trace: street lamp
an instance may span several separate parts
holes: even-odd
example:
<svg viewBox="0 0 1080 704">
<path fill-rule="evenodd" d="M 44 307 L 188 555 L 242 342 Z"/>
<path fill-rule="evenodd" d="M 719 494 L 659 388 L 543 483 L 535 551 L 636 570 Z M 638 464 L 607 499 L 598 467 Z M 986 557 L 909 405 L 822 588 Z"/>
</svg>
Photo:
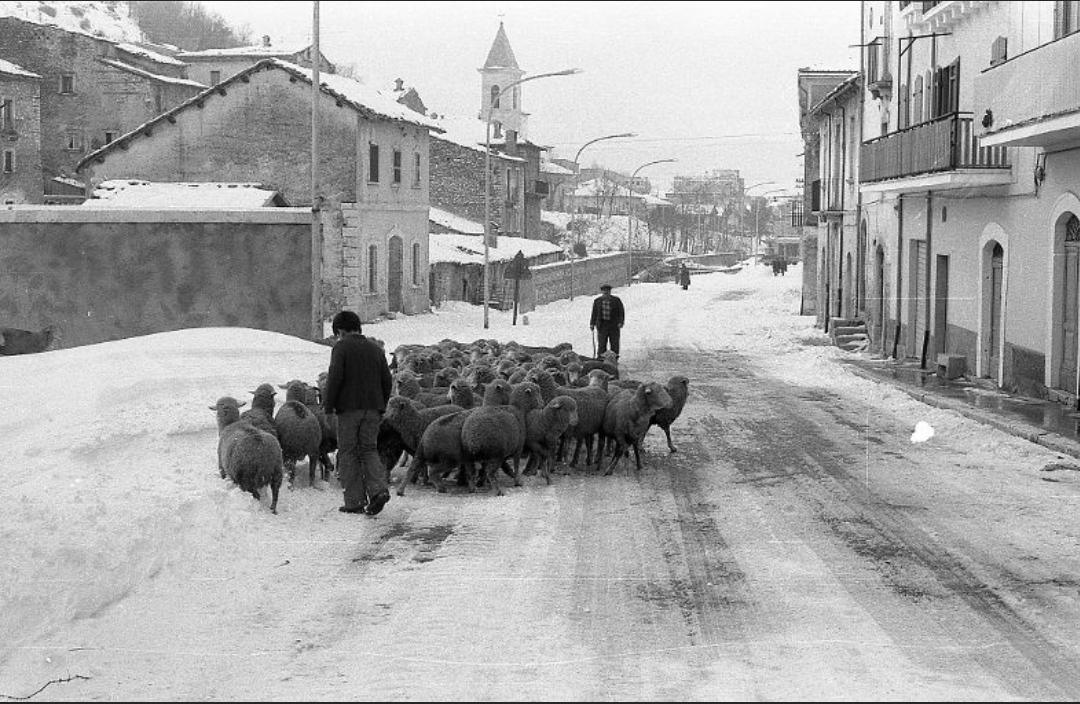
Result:
<svg viewBox="0 0 1080 704">
<path fill-rule="evenodd" d="M 628 190 L 630 193 L 630 217 L 628 223 L 628 228 L 627 251 L 629 256 L 628 265 L 629 272 L 628 281 L 632 275 L 632 241 L 635 219 L 635 206 L 636 202 L 633 197 L 631 187 L 638 173 L 643 169 L 649 166 L 662 163 L 672 163 L 678 161 L 675 159 L 663 159 L 645 163 L 635 169 L 630 176 Z"/>
<path fill-rule="evenodd" d="M 760 236 L 759 229 L 761 208 L 759 207 L 755 212 L 755 233 L 752 245 L 752 249 L 753 263 L 756 264 L 758 263 L 757 255 L 760 244 Z M 757 196 L 763 198 L 770 194 L 784 191 L 787 189 L 779 188 L 767 191 Z"/>
<path fill-rule="evenodd" d="M 580 165 L 579 160 L 582 153 L 588 146 L 601 141 L 619 138 L 632 138 L 638 135 L 635 133 L 620 133 L 599 137 L 588 141 L 579 148 L 574 158 L 575 170 L 572 193 L 574 199 L 573 204 L 573 216 L 571 220 L 576 220 L 579 210 L 576 191 L 579 184 L 580 172 Z M 573 301 L 573 264 L 574 258 L 573 245 L 572 243 L 570 258 L 570 294 L 569 299 Z"/>
<path fill-rule="evenodd" d="M 489 260 L 490 234 L 490 153 L 491 149 L 490 138 L 492 115 L 495 105 L 506 91 L 523 83 L 544 78 L 577 74 L 583 72 L 577 68 L 535 75 L 523 78 L 506 85 L 491 99 L 486 113 L 485 130 L 484 203 L 485 207 L 484 228 L 483 306 L 483 325 L 486 330 L 489 326 L 489 290 L 490 268 Z"/>
</svg>

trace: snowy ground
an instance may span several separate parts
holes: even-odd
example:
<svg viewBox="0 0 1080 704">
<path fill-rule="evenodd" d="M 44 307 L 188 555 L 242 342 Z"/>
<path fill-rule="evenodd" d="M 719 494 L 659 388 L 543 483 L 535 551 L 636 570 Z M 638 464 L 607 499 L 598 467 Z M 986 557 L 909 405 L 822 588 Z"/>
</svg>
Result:
<svg viewBox="0 0 1080 704">
<path fill-rule="evenodd" d="M 4 439 L 8 472 L 1 492 L 6 509 L 0 519 L 0 673 L 10 675 L 15 662 L 23 675 L 0 686 L 0 694 L 24 695 L 65 670 L 49 656 L 34 660 L 35 643 L 108 610 L 171 564 L 217 550 L 221 543 L 255 532 L 266 520 L 288 520 L 326 502 L 325 492 L 283 491 L 278 517 L 269 517 L 266 497 L 259 503 L 218 477 L 212 403 L 223 394 L 247 400 L 257 384 L 299 378 L 313 381 L 329 362 L 329 347 L 287 336 L 246 328 L 191 329 L 33 355 L 0 358 L 0 434 Z M 623 333 L 623 361 L 630 366 L 649 349 L 667 346 L 736 350 L 778 378 L 858 396 L 875 407 L 910 419 L 913 435 L 920 420 L 941 436 L 970 440 L 970 463 L 992 465 L 1002 444 L 1018 442 L 957 415 L 918 404 L 899 391 L 853 376 L 836 361 L 845 353 L 830 345 L 809 317 L 798 317 L 801 265 L 776 278 L 766 266 L 748 267 L 736 274 L 699 274 L 685 293 L 675 284 L 639 284 L 615 291 L 627 306 L 627 323 Z M 491 309 L 489 330 L 483 328 L 482 308 L 453 303 L 434 312 L 365 326 L 365 332 L 384 341 L 389 351 L 401 344 L 489 338 L 531 344 L 572 343 L 577 351 L 592 352 L 588 320 L 591 295 L 544 305 L 511 325 L 511 314 Z M 934 442 L 920 425 L 912 441 Z M 708 300 L 726 300 L 722 318 Z"/>
</svg>

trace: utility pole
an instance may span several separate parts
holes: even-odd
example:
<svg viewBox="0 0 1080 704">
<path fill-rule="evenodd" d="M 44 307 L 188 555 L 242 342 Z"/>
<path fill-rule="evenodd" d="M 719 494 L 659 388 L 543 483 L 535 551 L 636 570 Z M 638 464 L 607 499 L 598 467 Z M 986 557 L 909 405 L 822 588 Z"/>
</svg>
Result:
<svg viewBox="0 0 1080 704">
<path fill-rule="evenodd" d="M 324 337 L 321 299 L 322 295 L 322 280 L 321 198 L 318 193 L 318 152 L 319 148 L 318 119 L 318 103 L 321 91 L 319 33 L 319 1 L 313 0 L 313 43 L 311 117 L 311 196 L 312 210 L 311 233 L 311 335 L 313 340 L 320 340 Z"/>
</svg>

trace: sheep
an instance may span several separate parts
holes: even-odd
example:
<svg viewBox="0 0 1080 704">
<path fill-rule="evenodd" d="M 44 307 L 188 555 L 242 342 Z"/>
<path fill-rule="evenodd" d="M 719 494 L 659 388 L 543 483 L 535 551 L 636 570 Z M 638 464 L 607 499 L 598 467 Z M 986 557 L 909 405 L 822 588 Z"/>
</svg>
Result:
<svg viewBox="0 0 1080 704">
<path fill-rule="evenodd" d="M 275 515 L 283 473 L 283 456 L 281 446 L 275 437 L 240 419 L 239 409 L 245 403 L 238 403 L 234 397 L 226 396 L 218 399 L 214 406 L 209 406 L 216 414 L 219 433 L 218 454 L 220 475 L 222 479 L 228 477 L 244 491 L 251 493 L 256 500 L 260 500 L 260 488 L 270 485 L 272 498 L 270 509 Z"/>
<path fill-rule="evenodd" d="M 516 487 L 520 485 L 520 457 L 524 449 L 527 426 L 526 418 L 529 411 L 540 407 L 541 393 L 538 386 L 531 382 L 523 382 L 512 389 L 509 405 L 485 405 L 473 410 L 463 422 L 461 430 L 461 446 L 467 460 L 480 463 L 488 482 L 498 495 L 504 495 L 496 474 L 506 460 L 514 458 L 513 474 Z M 502 382 L 497 380 L 489 386 L 494 387 Z"/>
<path fill-rule="evenodd" d="M 406 476 L 398 483 L 397 496 L 404 496 L 406 484 L 416 480 L 423 466 L 431 466 L 426 476 L 439 493 L 446 493 L 446 488 L 442 481 L 442 476 L 456 467 L 460 467 L 465 460 L 461 442 L 461 431 L 464 421 L 479 408 L 461 411 L 436 418 L 425 428 L 421 436 Z M 470 490 L 474 490 L 474 486 L 470 483 Z"/>
<path fill-rule="evenodd" d="M 526 435 L 525 446 L 529 453 L 529 459 L 525 469 L 525 474 L 532 474 L 539 467 L 547 483 L 551 483 L 550 467 L 553 463 L 560 439 L 567 428 L 578 423 L 577 402 L 571 396 L 556 396 L 542 408 L 529 411 L 526 417 Z"/>
<path fill-rule="evenodd" d="M 322 433 L 319 456 L 322 467 L 322 475 L 324 480 L 328 480 L 331 473 L 335 471 L 334 464 L 328 455 L 338 450 L 336 413 L 327 414 L 322 405 L 322 399 L 325 394 L 326 382 L 328 378 L 328 372 L 321 372 L 318 377 L 316 387 L 308 386 L 308 393 L 304 403 L 314 412 L 319 421 Z"/>
<path fill-rule="evenodd" d="M 579 422 L 567 429 L 557 454 L 558 460 L 564 457 L 564 447 L 567 440 L 572 439 L 576 441 L 570 465 L 575 468 L 583 443 L 586 449 L 586 466 L 592 465 L 594 457 L 596 465 L 600 464 L 603 446 L 599 446 L 594 456 L 593 450 L 596 436 L 601 432 L 604 414 L 610 398 L 606 389 L 608 374 L 601 369 L 590 371 L 587 377 L 590 381 L 589 385 L 583 388 L 575 387 L 557 387 L 557 394 L 569 396 L 577 401 Z"/>
<path fill-rule="evenodd" d="M 680 416 L 688 397 L 688 377 L 681 375 L 672 375 L 666 383 L 665 388 L 672 400 L 672 406 L 658 409 L 654 412 L 649 427 L 658 426 L 664 431 L 669 450 L 672 454 L 677 451 L 671 440 L 670 427 L 676 419 Z"/>
<path fill-rule="evenodd" d="M 248 422 L 260 429 L 272 434 L 275 438 L 279 437 L 274 421 L 275 396 L 276 392 L 271 384 L 263 383 L 250 392 L 253 396 L 250 408 L 240 414 L 240 419 Z"/>
<path fill-rule="evenodd" d="M 56 336 L 56 327 L 49 325 L 37 332 L 15 328 L 7 327 L 0 328 L 0 355 L 15 355 L 37 353 L 47 351 L 54 341 Z"/>
<path fill-rule="evenodd" d="M 641 467 L 640 451 L 642 439 L 649 428 L 653 415 L 658 409 L 670 407 L 674 401 L 664 387 L 655 381 L 642 383 L 636 390 L 625 389 L 616 393 L 607 405 L 603 416 L 600 449 L 597 463 L 599 464 L 606 440 L 610 439 L 614 444 L 614 455 L 604 475 L 610 475 L 631 446 L 634 450 L 636 470 L 640 473 Z"/>
<path fill-rule="evenodd" d="M 399 395 L 392 396 L 388 402 L 383 418 L 400 435 L 405 452 L 414 455 L 421 436 L 426 427 L 436 418 L 466 409 L 459 406 L 448 404 L 432 407 L 425 407 L 408 398 Z"/>
<path fill-rule="evenodd" d="M 419 378 L 414 374 L 408 371 L 400 371 L 395 376 L 395 383 L 396 393 L 414 400 L 428 407 L 447 403 L 449 388 L 423 387 Z"/>
<path fill-rule="evenodd" d="M 274 419 L 282 449 L 284 462 L 288 472 L 290 489 L 294 483 L 296 462 L 308 458 L 311 485 L 315 484 L 322 434 L 320 423 L 317 417 L 302 401 L 305 396 L 305 383 L 298 381 L 287 383 L 287 399 L 277 412 Z"/>
<path fill-rule="evenodd" d="M 601 354 L 599 360 L 587 360 L 582 363 L 582 370 L 585 375 L 594 369 L 602 369 L 607 372 L 614 379 L 619 379 L 618 360 L 618 354 L 609 350 Z"/>
<path fill-rule="evenodd" d="M 481 405 L 482 399 L 476 395 L 468 381 L 464 378 L 460 377 L 451 382 L 449 387 L 448 398 L 449 403 L 460 406 L 465 409 L 472 408 Z"/>
</svg>

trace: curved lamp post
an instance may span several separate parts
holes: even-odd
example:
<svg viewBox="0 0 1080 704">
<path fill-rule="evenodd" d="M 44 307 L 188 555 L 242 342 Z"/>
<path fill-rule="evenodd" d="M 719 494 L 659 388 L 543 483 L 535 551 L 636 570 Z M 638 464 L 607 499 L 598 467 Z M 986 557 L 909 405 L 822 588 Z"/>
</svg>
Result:
<svg viewBox="0 0 1080 704">
<path fill-rule="evenodd" d="M 758 264 L 758 251 L 760 244 L 760 234 L 759 229 L 761 208 L 759 207 L 755 212 L 755 234 L 753 242 L 752 254 L 754 264 Z M 763 198 L 768 195 L 774 193 L 782 192 L 786 190 L 785 188 L 777 188 L 762 193 L 757 196 Z"/>
<path fill-rule="evenodd" d="M 628 281 L 632 275 L 632 242 L 635 220 L 635 201 L 632 195 L 629 199 L 630 203 L 630 217 L 628 221 L 628 228 L 627 251 L 630 256 L 628 263 L 629 274 Z M 632 173 L 628 182 L 632 185 L 638 173 L 643 169 L 649 166 L 662 163 L 673 163 L 678 160 L 670 158 L 648 162 L 637 167 Z M 628 185 L 628 191 L 632 192 Z"/>
<path fill-rule="evenodd" d="M 588 141 L 581 146 L 574 157 L 575 171 L 573 182 L 573 192 L 574 202 L 573 209 L 574 221 L 579 213 L 576 190 L 579 185 L 580 175 L 580 167 L 579 160 L 582 153 L 587 147 L 597 142 L 619 138 L 632 138 L 637 136 L 637 133 L 619 133 L 599 137 Z M 573 287 L 574 283 L 573 278 L 573 266 L 574 256 L 573 249 L 571 249 L 570 262 L 570 293 L 569 298 L 572 302 L 574 294 Z"/>
<path fill-rule="evenodd" d="M 490 132 L 492 116 L 495 105 L 506 91 L 525 82 L 550 77 L 571 75 L 581 73 L 581 69 L 573 68 L 560 71 L 539 74 L 523 78 L 513 82 L 502 88 L 495 97 L 491 99 L 486 114 L 485 139 L 484 202 L 485 207 L 484 228 L 483 306 L 483 325 L 486 330 L 489 326 L 489 280 L 490 276 L 489 253 L 490 227 Z"/>
</svg>

